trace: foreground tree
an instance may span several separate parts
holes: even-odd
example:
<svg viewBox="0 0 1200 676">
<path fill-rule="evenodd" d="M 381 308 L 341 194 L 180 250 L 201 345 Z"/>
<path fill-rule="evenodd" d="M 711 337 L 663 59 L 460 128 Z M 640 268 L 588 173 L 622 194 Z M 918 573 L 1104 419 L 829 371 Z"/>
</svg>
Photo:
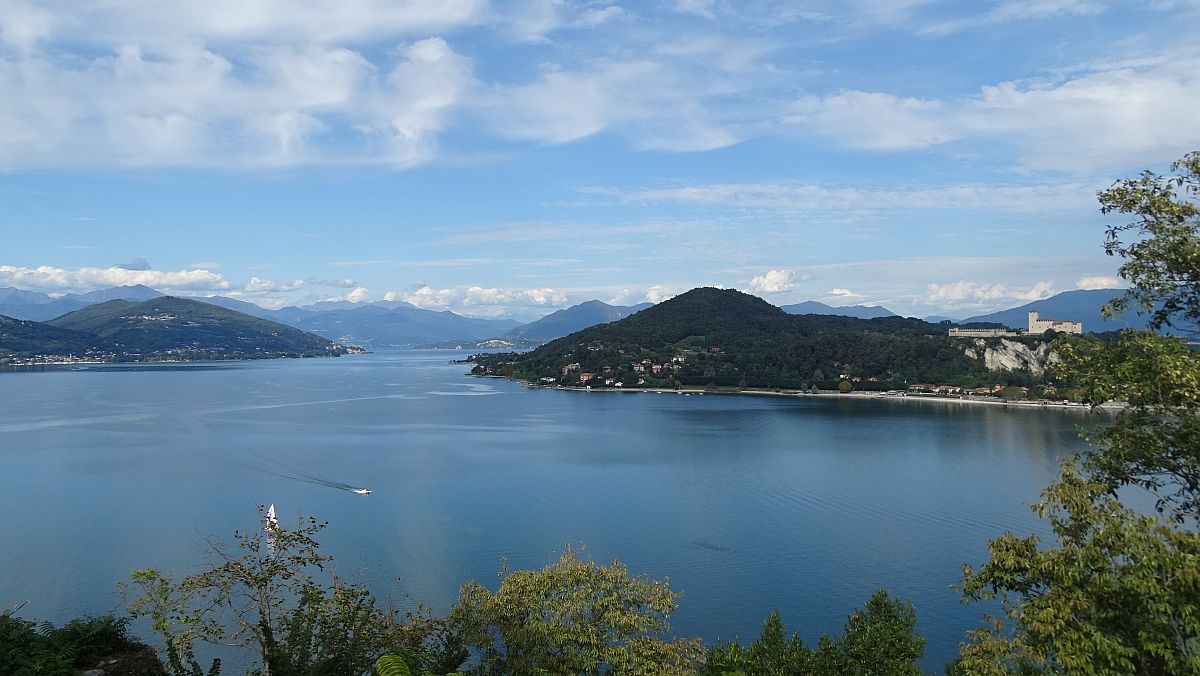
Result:
<svg viewBox="0 0 1200 676">
<path fill-rule="evenodd" d="M 773 612 L 765 622 L 763 632 L 756 641 L 747 648 L 743 648 L 738 641 L 710 646 L 701 674 L 716 676 L 788 676 L 800 674 L 828 676 L 916 675 L 920 673 L 918 663 L 924 652 L 925 640 L 917 634 L 915 612 L 911 604 L 893 598 L 882 589 L 870 598 L 864 608 L 855 612 L 848 618 L 842 634 L 836 638 L 822 636 L 815 649 L 809 649 L 796 634 L 786 636 L 778 612 Z"/>
<path fill-rule="evenodd" d="M 675 611 L 679 594 L 671 592 L 667 582 L 632 575 L 618 560 L 607 566 L 580 559 L 573 550 L 567 549 L 557 561 L 539 570 L 512 570 L 504 563 L 498 590 L 493 592 L 475 582 L 465 583 L 448 619 L 469 645 L 479 651 L 480 661 L 471 671 L 480 674 L 669 674 L 691 673 L 703 654 L 699 639 L 666 641 L 669 615 Z"/>
<path fill-rule="evenodd" d="M 990 560 L 977 569 L 964 565 L 963 594 L 967 600 L 999 598 L 1004 611 L 962 645 L 957 670 L 963 674 L 1054 673 L 1200 674 L 1200 448 L 1200 354 L 1179 339 L 1150 332 L 1125 331 L 1113 345 L 1061 346 L 1066 372 L 1080 382 L 1084 401 L 1096 405 L 1115 399 L 1128 403 L 1112 424 L 1087 436 L 1093 448 L 1081 461 L 1064 462 L 1060 479 L 1045 490 L 1034 511 L 1049 521 L 1056 540 L 1045 547 L 1036 537 L 1005 535 L 989 544 Z M 1105 310 L 1112 315 L 1131 309 L 1150 314 L 1151 328 L 1194 329 L 1200 320 L 1200 219 L 1195 202 L 1200 184 L 1200 155 L 1194 153 L 1172 166 L 1177 175 L 1163 177 L 1147 172 L 1138 178 L 1119 182 L 1099 196 L 1105 213 L 1133 213 L 1135 221 L 1109 229 L 1107 252 L 1125 258 L 1119 274 L 1133 286 Z M 1142 513 L 1122 503 L 1118 497 L 1133 488 L 1145 489 L 1154 499 L 1158 512 Z"/>
<path fill-rule="evenodd" d="M 134 615 L 148 617 L 165 644 L 166 662 L 176 676 L 204 676 L 194 652 L 197 642 L 246 648 L 258 654 L 261 676 L 287 676 L 348 675 L 370 673 L 376 660 L 387 653 L 399 656 L 418 673 L 448 673 L 466 658 L 466 653 L 445 624 L 422 611 L 405 616 L 380 608 L 362 585 L 346 585 L 334 577 L 325 585 L 316 576 L 332 558 L 321 554 L 315 537 L 326 525 L 308 517 L 295 531 L 283 528 L 263 516 L 264 529 L 237 533 L 237 550 L 231 551 L 222 544 L 212 543 L 216 565 L 176 583 L 168 573 L 145 569 L 133 573 L 130 610 Z M 216 662 L 207 672 L 214 675 L 220 668 Z"/>
</svg>

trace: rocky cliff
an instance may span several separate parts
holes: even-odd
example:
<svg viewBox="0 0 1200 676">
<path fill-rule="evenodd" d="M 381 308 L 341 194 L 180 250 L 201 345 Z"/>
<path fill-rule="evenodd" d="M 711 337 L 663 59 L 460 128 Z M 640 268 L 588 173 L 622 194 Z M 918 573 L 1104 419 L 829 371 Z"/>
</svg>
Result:
<svg viewBox="0 0 1200 676">
<path fill-rule="evenodd" d="M 1060 361 L 1058 353 L 1054 352 L 1049 343 L 1040 343 L 1035 348 L 1021 342 L 1003 339 L 996 341 L 977 339 L 964 349 L 967 355 L 983 360 L 988 370 L 1027 370 L 1037 377 L 1045 376 L 1046 369 Z"/>
</svg>

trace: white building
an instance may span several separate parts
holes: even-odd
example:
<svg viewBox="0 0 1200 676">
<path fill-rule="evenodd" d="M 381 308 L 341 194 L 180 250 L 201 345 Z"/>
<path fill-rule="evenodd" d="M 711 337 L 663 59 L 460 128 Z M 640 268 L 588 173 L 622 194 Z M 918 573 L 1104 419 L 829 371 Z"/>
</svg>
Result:
<svg viewBox="0 0 1200 676">
<path fill-rule="evenodd" d="M 1069 333 L 1080 334 L 1084 331 L 1081 322 L 1066 320 L 1057 320 L 1049 318 L 1041 318 L 1036 310 L 1030 310 L 1028 313 L 1028 333 L 1033 334 L 1040 334 L 1050 330 L 1063 333 Z"/>
<path fill-rule="evenodd" d="M 973 337 L 977 338 L 1000 337 L 1015 337 L 1019 335 L 1017 332 L 1004 329 L 991 329 L 963 328 L 955 327 L 949 329 L 948 335 L 952 337 Z"/>
</svg>

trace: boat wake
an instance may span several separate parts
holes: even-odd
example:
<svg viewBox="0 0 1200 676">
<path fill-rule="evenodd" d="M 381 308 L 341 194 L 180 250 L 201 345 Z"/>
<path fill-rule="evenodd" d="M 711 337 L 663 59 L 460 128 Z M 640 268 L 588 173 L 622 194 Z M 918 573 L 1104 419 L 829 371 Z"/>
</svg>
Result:
<svg viewBox="0 0 1200 676">
<path fill-rule="evenodd" d="M 370 495 L 371 489 L 359 487 L 343 482 L 325 478 L 302 472 L 293 472 L 281 471 L 259 467 L 247 466 L 254 470 L 278 477 L 344 491 L 361 495 Z"/>
</svg>

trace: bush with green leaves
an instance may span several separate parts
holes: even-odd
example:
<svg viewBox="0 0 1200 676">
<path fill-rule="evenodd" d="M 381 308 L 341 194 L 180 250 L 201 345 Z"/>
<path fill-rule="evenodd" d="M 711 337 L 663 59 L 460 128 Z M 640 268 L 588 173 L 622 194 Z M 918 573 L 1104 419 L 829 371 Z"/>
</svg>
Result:
<svg viewBox="0 0 1200 676">
<path fill-rule="evenodd" d="M 424 672 L 451 673 L 468 655 L 444 622 L 421 608 L 407 615 L 381 608 L 363 585 L 346 584 L 333 575 L 318 576 L 333 558 L 320 553 L 316 535 L 326 526 L 309 517 L 295 529 L 286 529 L 263 517 L 263 528 L 237 534 L 237 548 L 233 550 L 219 543 L 210 543 L 216 565 L 176 582 L 169 574 L 153 570 L 135 571 L 129 591 L 133 615 L 148 618 L 163 641 L 167 661 L 176 676 L 201 676 L 203 672 L 196 658 L 197 643 L 241 647 L 255 652 L 261 676 L 341 676 L 370 673 L 377 659 L 386 654 L 399 654 Z"/>
<path fill-rule="evenodd" d="M 764 624 L 763 631 L 755 642 L 744 648 L 737 640 L 727 644 L 719 643 L 709 648 L 701 673 L 707 676 L 789 676 L 802 673 L 814 676 L 877 675 L 915 675 L 920 673 L 918 663 L 924 652 L 925 640 L 917 634 L 915 611 L 911 604 L 891 597 L 886 591 L 881 590 L 870 598 L 864 607 L 850 615 L 840 637 L 821 636 L 815 649 L 808 648 L 796 634 L 786 635 L 778 612 L 772 612 Z"/>
<path fill-rule="evenodd" d="M 569 547 L 556 562 L 538 570 L 512 570 L 504 563 L 498 590 L 493 592 L 475 582 L 465 583 L 448 619 L 481 658 L 469 671 L 479 674 L 675 674 L 692 673 L 703 654 L 700 639 L 667 639 L 668 617 L 675 611 L 679 594 L 672 592 L 667 581 L 631 575 L 619 560 L 605 566 L 580 558 Z"/>
</svg>

